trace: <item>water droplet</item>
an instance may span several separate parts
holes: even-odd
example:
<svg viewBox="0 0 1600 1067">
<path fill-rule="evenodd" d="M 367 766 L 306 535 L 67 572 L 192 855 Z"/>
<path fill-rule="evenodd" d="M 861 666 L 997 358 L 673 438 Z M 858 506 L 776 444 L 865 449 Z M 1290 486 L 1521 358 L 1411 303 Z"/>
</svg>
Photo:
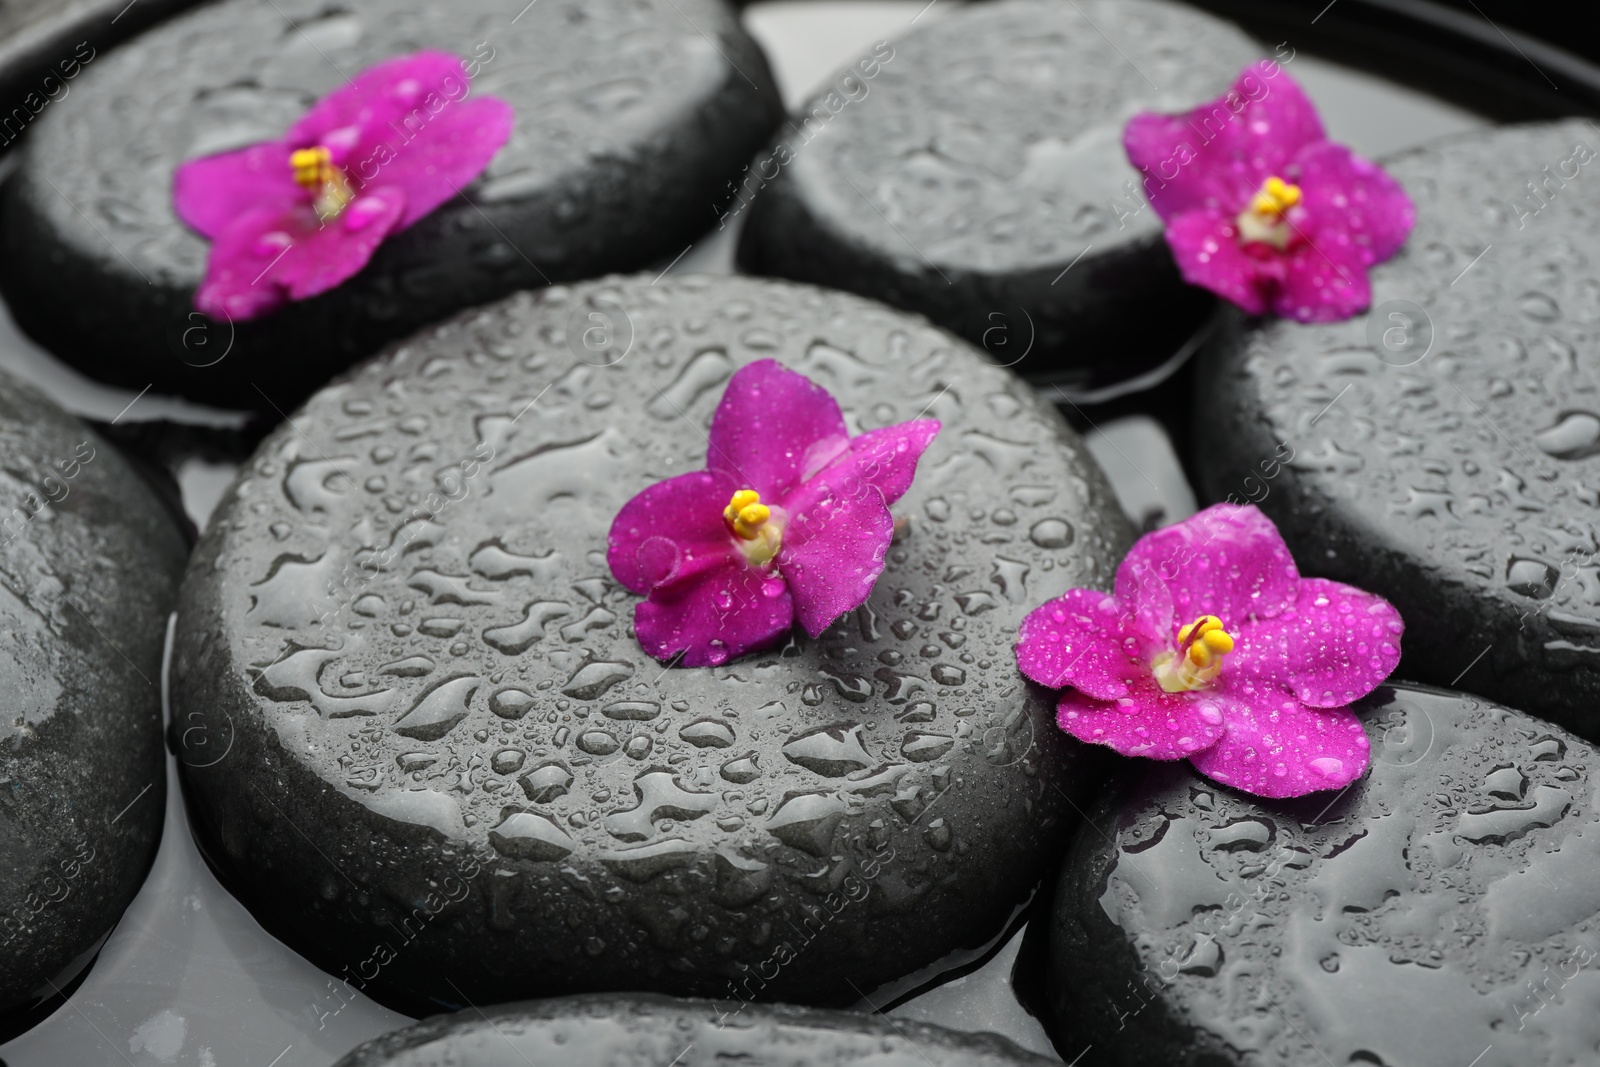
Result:
<svg viewBox="0 0 1600 1067">
<path fill-rule="evenodd" d="M 1031 527 L 1029 535 L 1032 542 L 1039 547 L 1049 549 L 1059 549 L 1068 547 L 1074 539 L 1074 531 L 1072 526 L 1064 520 L 1057 518 L 1048 518 L 1039 521 Z"/>
<path fill-rule="evenodd" d="M 520 778 L 519 783 L 530 801 L 536 803 L 547 803 L 567 793 L 573 781 L 573 776 L 565 764 L 558 761 L 552 761 L 540 765 Z"/>
<path fill-rule="evenodd" d="M 683 727 L 678 733 L 681 739 L 698 748 L 723 748 L 731 746 L 735 740 L 734 731 L 725 723 L 716 719 L 702 719 Z"/>
<path fill-rule="evenodd" d="M 840 777 L 870 767 L 875 762 L 863 747 L 860 725 L 851 723 L 836 723 L 806 731 L 785 743 L 782 752 L 792 762 L 825 777 Z"/>
<path fill-rule="evenodd" d="M 1507 567 L 1506 585 L 1511 591 L 1533 599 L 1546 599 L 1552 596 L 1559 581 L 1559 572 L 1553 567 L 1539 560 L 1513 557 Z"/>
<path fill-rule="evenodd" d="M 589 730 L 580 734 L 576 742 L 578 748 L 593 755 L 602 756 L 613 754 L 619 750 L 620 744 L 615 735 L 608 731 L 602 730 Z"/>
<path fill-rule="evenodd" d="M 1553 457 L 1568 460 L 1582 459 L 1600 453 L 1600 416 L 1584 411 L 1570 411 L 1562 414 L 1553 426 L 1536 434 L 1534 440 L 1539 448 Z"/>
<path fill-rule="evenodd" d="M 513 774 L 522 767 L 525 760 L 525 754 L 522 750 L 514 748 L 506 748 L 495 752 L 491 758 L 491 768 L 495 773 L 505 775 Z"/>
</svg>

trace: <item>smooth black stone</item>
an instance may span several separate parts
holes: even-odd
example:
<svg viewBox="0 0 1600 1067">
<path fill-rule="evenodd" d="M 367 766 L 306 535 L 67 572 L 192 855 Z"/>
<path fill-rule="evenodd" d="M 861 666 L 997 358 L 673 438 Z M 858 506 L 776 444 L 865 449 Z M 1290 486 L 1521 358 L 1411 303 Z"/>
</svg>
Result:
<svg viewBox="0 0 1600 1067">
<path fill-rule="evenodd" d="M 5 707 L 0 716 L 0 1034 L 77 975 L 135 895 L 154 857 L 161 833 L 165 787 L 159 689 L 165 631 L 187 555 L 180 529 L 113 448 L 32 388 L 0 372 L 0 494 L 0 689 Z"/>
<path fill-rule="evenodd" d="M 233 407 L 288 410 L 345 365 L 452 312 L 526 288 L 645 266 L 676 255 L 716 219 L 730 177 L 767 138 L 782 112 L 764 57 L 722 0 L 544 0 L 519 14 L 494 0 L 440 4 L 403 0 L 351 0 L 334 7 L 311 1 L 226 0 L 176 18 L 86 68 L 48 122 L 31 131 L 3 203 L 0 284 L 21 327 L 42 344 L 94 377 L 135 388 L 147 386 Z M 515 131 L 483 176 L 430 216 L 383 244 L 366 269 L 337 289 L 246 323 L 212 323 L 192 308 L 210 244 L 181 224 L 171 208 L 172 173 L 184 160 L 280 136 L 315 99 L 376 62 L 423 48 L 440 48 L 480 64 L 473 92 L 500 96 L 517 109 Z"/>
<path fill-rule="evenodd" d="M 1203 495 L 1256 501 L 1277 522 L 1303 570 L 1378 591 L 1398 606 L 1407 624 L 1401 673 L 1407 678 L 1464 689 L 1528 709 L 1589 738 L 1600 737 L 1600 560 L 1593 534 L 1600 464 L 1600 372 L 1592 360 L 1600 318 L 1600 184 L 1585 182 L 1595 167 L 1567 164 L 1580 175 L 1557 189 L 1558 169 L 1583 144 L 1592 161 L 1600 142 L 1589 123 L 1575 121 L 1474 132 L 1399 155 L 1385 164 L 1417 203 L 1417 229 L 1397 257 L 1373 270 L 1373 309 L 1347 322 L 1310 326 L 1286 321 L 1234 324 L 1197 366 L 1193 457 Z M 1523 183 L 1550 181 L 1547 204 Z"/>
<path fill-rule="evenodd" d="M 1090 784 L 1083 753 L 1055 728 L 1050 694 L 1023 686 L 1011 646 L 1025 611 L 1068 587 L 1106 583 L 1130 536 L 1108 486 L 1074 433 L 1021 382 L 925 321 L 843 294 L 760 280 L 636 276 L 522 295 L 431 330 L 327 389 L 267 440 L 218 511 L 187 576 L 174 652 L 174 714 L 214 743 L 185 766 L 197 836 L 223 878 L 267 928 L 328 970 L 393 1003 L 480 1003 L 605 989 L 841 1004 L 997 933 L 1030 892 L 1073 818 L 1066 794 Z M 735 366 L 775 357 L 835 392 L 855 430 L 932 414 L 946 424 L 895 514 L 909 521 L 870 602 L 823 635 L 713 669 L 667 669 L 641 652 L 630 628 L 635 597 L 612 581 L 603 551 L 619 506 L 652 481 L 704 466 L 705 428 Z M 600 317 L 609 318 L 613 350 L 585 350 Z"/>
<path fill-rule="evenodd" d="M 740 265 L 749 270 L 848 289 L 924 314 L 982 346 L 1000 363 L 1087 394 L 1163 364 L 1193 334 L 1214 304 L 1208 293 L 1184 286 L 1120 138 L 1122 127 L 1138 110 L 1177 110 L 1218 95 L 1263 50 L 1231 25 L 1184 6 L 1158 2 L 997 0 L 930 21 L 892 43 L 892 59 L 869 55 L 806 105 L 750 168 L 734 211 L 756 192 L 739 250 Z"/>
<path fill-rule="evenodd" d="M 57 0 L 0 0 L 0 153 L 17 145 L 34 124 L 72 94 L 76 77 L 105 50 L 158 21 L 192 5 L 197 0 L 142 0 L 134 5 L 125 0 L 82 0 L 66 5 Z"/>
<path fill-rule="evenodd" d="M 435 1017 L 364 1044 L 339 1061 L 334 1067 L 422 1067 L 442 1063 L 473 1067 L 527 1062 L 604 1064 L 608 1067 L 707 1067 L 729 1063 L 759 1063 L 766 1067 L 847 1067 L 856 1063 L 884 1067 L 1044 1065 L 1052 1063 L 995 1034 L 967 1034 L 924 1023 L 894 1020 L 881 1016 L 778 1005 L 752 1005 L 735 1014 L 729 1004 L 637 994 L 622 996 L 580 996 L 504 1005 L 480 1014 L 474 1011 Z"/>
<path fill-rule="evenodd" d="M 1503 1067 L 1592 1062 L 1600 1034 L 1595 1008 L 1600 1007 L 1600 816 L 1594 804 L 1595 750 L 1568 733 L 1531 716 L 1449 691 L 1394 683 L 1358 704 L 1373 743 L 1373 768 L 1348 790 L 1275 803 L 1217 787 L 1184 764 L 1129 764 L 1117 785 L 1088 815 L 1061 869 L 1050 933 L 1050 998 L 1058 1049 L 1067 1060 L 1092 1043 L 1092 1063 L 1201 1065 L 1288 1064 L 1452 1064 Z"/>
</svg>

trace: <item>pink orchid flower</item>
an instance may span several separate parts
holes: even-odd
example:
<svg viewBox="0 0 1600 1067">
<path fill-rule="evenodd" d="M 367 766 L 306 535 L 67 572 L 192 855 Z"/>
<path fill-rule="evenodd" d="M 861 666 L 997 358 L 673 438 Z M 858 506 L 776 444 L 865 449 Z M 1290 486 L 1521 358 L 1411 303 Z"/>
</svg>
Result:
<svg viewBox="0 0 1600 1067">
<path fill-rule="evenodd" d="M 514 116 L 510 104 L 495 98 L 468 99 L 470 87 L 459 58 L 427 50 L 378 64 L 317 102 L 281 139 L 185 162 L 174 175 L 174 207 L 182 221 L 213 242 L 195 307 L 215 319 L 247 320 L 265 314 L 288 301 L 305 299 L 333 288 L 365 267 L 382 240 L 424 218 L 479 175 L 510 135 Z"/>
<path fill-rule="evenodd" d="M 776 643 L 789 632 L 796 618 L 814 638 L 842 615 L 865 602 L 882 570 L 895 527 L 889 508 L 910 487 L 919 458 L 941 428 L 938 420 L 920 419 L 850 437 L 838 403 L 823 388 L 771 359 L 743 366 L 730 381 L 711 422 L 706 469 L 668 479 L 639 492 L 619 512 L 609 533 L 608 563 L 619 583 L 647 597 L 635 607 L 634 626 L 639 643 L 656 659 L 692 667 L 714 665 Z"/>
<path fill-rule="evenodd" d="M 1381 684 L 1398 665 L 1403 622 L 1394 607 L 1376 595 L 1334 581 L 1302 578 L 1276 527 L 1256 507 L 1219 504 L 1175 525 L 1147 534 L 1135 544 L 1117 571 L 1113 594 L 1077 588 L 1033 611 L 1022 623 L 1016 651 L 1022 672 L 1041 685 L 1061 689 L 1057 724 L 1078 740 L 1107 746 L 1124 755 L 1164 760 L 1187 758 L 1204 774 L 1223 784 L 1266 797 L 1289 797 L 1343 786 L 1359 778 L 1369 764 L 1369 740 L 1349 705 Z"/>
<path fill-rule="evenodd" d="M 1226 95 L 1179 116 L 1143 113 L 1129 121 L 1122 136 L 1129 160 L 1145 174 L 1144 186 L 1151 205 L 1166 225 L 1166 238 L 1184 278 L 1257 315 L 1268 311 L 1304 322 L 1338 321 L 1353 316 L 1371 304 L 1368 268 L 1395 255 L 1415 223 L 1415 208 L 1401 187 L 1377 165 L 1328 140 L 1316 111 L 1301 89 L 1275 62 L 1263 61 L 1246 68 Z"/>
</svg>

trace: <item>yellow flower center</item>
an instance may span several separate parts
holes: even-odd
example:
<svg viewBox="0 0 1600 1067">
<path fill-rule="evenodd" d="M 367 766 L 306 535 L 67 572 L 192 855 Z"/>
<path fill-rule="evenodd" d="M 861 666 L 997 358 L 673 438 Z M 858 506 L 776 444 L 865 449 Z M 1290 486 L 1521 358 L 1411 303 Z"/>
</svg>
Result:
<svg viewBox="0 0 1600 1067">
<path fill-rule="evenodd" d="M 289 161 L 295 182 L 315 195 L 314 207 L 320 219 L 325 222 L 338 216 L 354 197 L 342 169 L 333 163 L 331 153 L 327 147 L 319 145 L 292 151 Z"/>
<path fill-rule="evenodd" d="M 759 566 L 765 564 L 775 557 L 781 545 L 782 539 L 781 523 L 775 520 L 770 508 L 760 502 L 759 492 L 749 489 L 743 489 L 734 493 L 723 513 L 726 524 L 737 539 L 741 550 L 752 563 Z"/>
<path fill-rule="evenodd" d="M 1235 640 L 1223 627 L 1221 620 L 1213 615 L 1204 615 L 1179 630 L 1177 652 L 1163 651 L 1152 662 L 1153 673 L 1164 691 L 1173 693 L 1206 688 L 1220 674 L 1225 656 L 1234 649 Z"/>
<path fill-rule="evenodd" d="M 1271 175 L 1251 200 L 1249 206 L 1235 219 L 1243 242 L 1261 242 L 1282 250 L 1286 248 L 1293 231 L 1292 226 L 1287 219 L 1287 212 L 1302 201 L 1302 188 Z"/>
</svg>

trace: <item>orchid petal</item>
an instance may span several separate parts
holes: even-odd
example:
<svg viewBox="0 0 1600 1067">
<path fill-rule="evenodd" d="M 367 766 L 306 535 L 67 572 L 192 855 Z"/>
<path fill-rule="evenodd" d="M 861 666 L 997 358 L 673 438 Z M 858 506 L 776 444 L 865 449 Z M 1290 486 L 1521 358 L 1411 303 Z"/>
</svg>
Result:
<svg viewBox="0 0 1600 1067">
<path fill-rule="evenodd" d="M 1275 256 L 1268 258 L 1254 255 L 1242 245 L 1233 217 L 1211 210 L 1195 210 L 1178 215 L 1169 222 L 1165 236 L 1181 275 L 1188 283 L 1208 290 L 1253 315 L 1265 313 L 1282 269 Z"/>
<path fill-rule="evenodd" d="M 1301 210 L 1308 219 L 1307 232 L 1319 235 L 1326 227 L 1344 231 L 1359 250 L 1364 266 L 1387 260 L 1399 250 L 1416 222 L 1415 206 L 1402 187 L 1378 165 L 1352 152 L 1345 146 L 1323 141 L 1302 148 L 1289 168 L 1292 179 L 1300 184 L 1303 194 Z"/>
<path fill-rule="evenodd" d="M 607 560 L 616 579 L 634 593 L 647 593 L 659 585 L 692 580 L 704 571 L 741 558 L 724 521 L 722 512 L 735 488 L 724 476 L 702 471 L 685 474 L 649 486 L 629 500 L 617 514 L 609 531 Z"/>
<path fill-rule="evenodd" d="M 796 614 L 792 595 L 781 577 L 763 572 L 739 559 L 728 558 L 722 564 L 697 571 L 693 580 L 673 582 L 656 587 L 647 599 L 635 605 L 634 631 L 642 647 L 660 662 L 676 662 L 685 667 L 716 666 L 738 656 L 772 646 L 791 629 Z"/>
<path fill-rule="evenodd" d="M 1302 579 L 1293 609 L 1242 629 L 1225 670 L 1263 682 L 1278 682 L 1292 691 L 1302 704 L 1327 709 L 1346 705 L 1370 693 L 1392 673 L 1399 664 L 1404 623 L 1395 608 L 1381 597 L 1348 585 L 1321 579 Z"/>
<path fill-rule="evenodd" d="M 1158 215 L 1167 222 L 1185 212 L 1201 210 L 1232 216 L 1243 210 L 1268 177 L 1283 174 L 1292 157 L 1304 146 L 1326 139 L 1323 127 L 1313 105 L 1294 80 L 1273 61 L 1260 61 L 1244 69 L 1227 93 L 1184 114 L 1166 115 L 1147 112 L 1133 117 L 1124 130 L 1124 146 L 1130 161 L 1144 172 L 1146 194 Z"/>
<path fill-rule="evenodd" d="M 1137 661 L 1143 644 L 1125 633 L 1132 616 L 1117 597 L 1093 590 L 1073 589 L 1032 611 L 1021 623 L 1016 649 L 1020 669 L 1029 678 L 1052 689 L 1070 685 L 1096 701 L 1112 701 L 1129 695 L 1131 683 L 1139 676 L 1150 677 L 1149 663 Z"/>
<path fill-rule="evenodd" d="M 332 288 L 359 272 L 402 216 L 404 195 L 397 189 L 377 189 L 353 201 L 339 217 L 322 224 L 307 204 L 283 212 L 267 209 L 248 212 L 219 234 L 212 246 L 206 274 L 196 296 L 196 307 L 213 318 L 238 320 L 262 314 L 289 300 L 302 300 Z"/>
<path fill-rule="evenodd" d="M 850 450 L 856 458 L 862 477 L 879 489 L 886 504 L 893 505 L 912 484 L 919 459 L 941 429 L 940 421 L 932 419 L 919 419 L 871 431 L 850 440 Z"/>
<path fill-rule="evenodd" d="M 1143 657 L 1147 660 L 1162 647 L 1170 647 L 1180 623 L 1176 615 L 1172 593 L 1167 583 L 1148 561 L 1136 560 L 1118 569 L 1114 590 L 1115 596 L 1128 614 L 1129 629 L 1141 640 Z"/>
<path fill-rule="evenodd" d="M 1132 694 L 1119 700 L 1097 700 L 1073 689 L 1063 693 L 1058 703 L 1057 721 L 1060 728 L 1083 742 L 1108 746 L 1122 755 L 1162 760 L 1174 760 L 1190 756 L 1215 744 L 1222 736 L 1231 701 L 1223 695 L 1207 693 L 1165 693 L 1147 678 Z"/>
<path fill-rule="evenodd" d="M 1346 231 L 1324 226 L 1313 240 L 1309 239 L 1292 248 L 1283 258 L 1283 278 L 1272 298 L 1272 309 L 1276 314 L 1302 322 L 1329 322 L 1347 319 L 1367 308 L 1372 300 L 1367 272 L 1366 249 L 1357 244 Z"/>
<path fill-rule="evenodd" d="M 1196 768 L 1217 782 L 1258 795 L 1277 799 L 1344 787 L 1364 774 L 1370 759 L 1370 743 L 1358 717 L 1348 708 L 1310 709 L 1284 691 L 1258 688 L 1247 684 L 1224 687 L 1217 695 L 1234 698 L 1227 710 L 1225 734 L 1216 744 L 1190 757 Z"/>
<path fill-rule="evenodd" d="M 393 186 L 405 189 L 407 208 L 398 228 L 408 227 L 457 195 L 480 174 L 510 137 L 515 115 L 510 105 L 492 97 L 447 104 L 407 139 L 397 134 L 349 163 L 352 183 L 369 188 Z"/>
<path fill-rule="evenodd" d="M 1177 618 L 1186 624 L 1205 614 L 1217 615 L 1230 631 L 1252 617 L 1271 618 L 1294 604 L 1300 579 L 1296 564 L 1275 525 L 1254 505 L 1216 504 L 1182 522 L 1145 535 L 1137 541 L 1119 569 L 1119 582 L 1122 569 L 1144 563 L 1167 582 Z"/>
<path fill-rule="evenodd" d="M 781 499 L 789 515 L 783 530 L 783 543 L 777 562 L 794 595 L 798 620 L 813 638 L 821 634 L 837 618 L 865 602 L 882 570 L 893 535 L 893 519 L 880 491 L 859 473 L 853 456 L 848 452 L 842 462 L 831 464 L 819 476 L 800 485 L 792 496 Z"/>
<path fill-rule="evenodd" d="M 206 238 L 214 239 L 236 220 L 251 211 L 262 210 L 284 212 L 307 201 L 307 194 L 295 181 L 288 161 L 291 149 L 281 142 L 267 142 L 242 149 L 190 160 L 179 166 L 174 176 L 174 208 L 182 221 Z"/>
<path fill-rule="evenodd" d="M 848 431 L 837 403 L 821 386 L 769 359 L 750 363 L 732 375 L 710 425 L 707 467 L 737 481 L 740 487 L 754 489 L 766 500 L 781 499 L 805 479 L 849 449 Z"/>
</svg>

